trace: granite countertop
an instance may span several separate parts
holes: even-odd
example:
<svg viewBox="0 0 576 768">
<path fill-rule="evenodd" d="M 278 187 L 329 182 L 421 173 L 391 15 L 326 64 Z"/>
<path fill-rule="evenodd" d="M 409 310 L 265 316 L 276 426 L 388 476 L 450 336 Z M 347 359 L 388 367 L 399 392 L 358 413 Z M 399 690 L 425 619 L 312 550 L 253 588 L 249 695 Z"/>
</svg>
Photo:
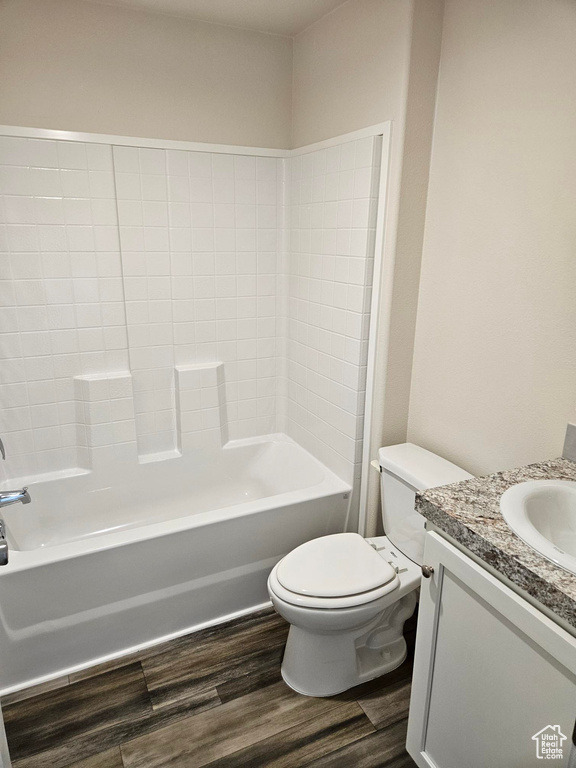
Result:
<svg viewBox="0 0 576 768">
<path fill-rule="evenodd" d="M 562 457 L 445 486 L 430 489 L 416 496 L 416 509 L 427 519 L 570 625 L 576 628 L 576 576 L 549 561 L 526 544 L 509 528 L 500 511 L 499 504 L 502 494 L 513 485 L 529 480 L 556 479 L 576 481 L 576 462 Z"/>
</svg>

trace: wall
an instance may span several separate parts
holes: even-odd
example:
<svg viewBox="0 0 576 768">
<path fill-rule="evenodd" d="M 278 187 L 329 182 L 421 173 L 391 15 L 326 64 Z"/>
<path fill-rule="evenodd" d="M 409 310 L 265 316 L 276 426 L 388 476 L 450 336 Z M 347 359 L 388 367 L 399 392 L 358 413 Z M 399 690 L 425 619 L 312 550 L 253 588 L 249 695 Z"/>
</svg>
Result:
<svg viewBox="0 0 576 768">
<path fill-rule="evenodd" d="M 239 145 L 286 148 L 290 146 L 292 39 L 139 11 L 72 0 L 2 0 L 0 10 L 0 124 Z"/>
<path fill-rule="evenodd" d="M 381 140 L 371 137 L 288 158 L 264 157 L 0 136 L 0 429 L 9 456 L 0 469 L 11 479 L 27 482 L 53 472 L 73 474 L 90 469 L 106 473 L 113 464 L 165 460 L 200 451 L 219 451 L 226 441 L 286 431 L 346 481 L 358 479 L 366 369 L 366 351 Z"/>
<path fill-rule="evenodd" d="M 576 255 L 576 138 L 576 46 L 576 5 L 569 0 L 447 0 L 418 314 L 408 437 L 479 474 L 560 455 L 567 420 L 573 413 L 576 391 Z"/>
<path fill-rule="evenodd" d="M 275 432 L 276 420 L 276 301 L 278 206 L 283 180 L 283 159 L 5 137 L 0 137 L 0 427 L 9 456 L 2 468 L 12 478 L 98 467 L 115 460 L 152 460 L 210 446 L 219 449 L 227 440 Z"/>
<path fill-rule="evenodd" d="M 286 269 L 287 296 L 285 334 L 284 396 L 279 406 L 286 432 L 349 483 L 359 479 L 366 378 L 367 343 L 374 255 L 374 242 L 381 150 L 381 137 L 367 137 L 287 159 L 290 200 L 290 246 Z"/>
<path fill-rule="evenodd" d="M 86 466 L 87 431 L 83 413 L 79 414 L 79 399 L 74 377 L 128 369 L 128 356 L 111 147 L 2 137 L 0 141 L 0 350 L 0 426 L 7 449 L 5 469 L 10 477 L 39 474 L 71 467 Z M 117 421 L 130 422 L 118 428 L 119 443 L 135 441 L 133 410 L 125 414 L 117 414 Z"/>
<path fill-rule="evenodd" d="M 380 318 L 374 318 L 379 330 L 370 454 L 375 459 L 379 446 L 406 440 L 413 345 L 437 76 L 441 37 L 443 0 L 356 0 L 341 6 L 296 37 L 294 42 L 293 145 L 322 140 L 330 136 L 388 120 L 392 121 L 392 131 L 383 272 L 381 287 L 383 300 Z M 370 479 L 367 532 L 373 532 L 378 521 L 379 483 L 375 474 Z"/>
<path fill-rule="evenodd" d="M 176 450 L 178 439 L 174 373 L 182 366 L 220 362 L 224 363 L 227 436 L 234 439 L 275 432 L 276 285 L 278 228 L 277 189 L 282 177 L 282 159 L 114 146 L 114 163 L 130 364 L 135 390 L 136 423 L 140 455 Z M 215 401 L 212 414 L 196 414 L 199 432 L 208 428 L 210 415 L 221 425 Z"/>
<path fill-rule="evenodd" d="M 424 230 L 435 107 L 437 80 L 441 46 L 443 7 L 443 0 L 415 0 L 412 24 L 412 38 L 406 99 L 406 111 L 400 187 L 401 191 L 398 210 L 393 279 L 393 288 L 387 315 L 381 318 L 381 327 L 389 331 L 388 351 L 378 357 L 382 396 L 376 398 L 374 405 L 374 430 L 372 446 L 374 455 L 379 446 L 401 442 L 406 439 L 415 330 Z M 379 479 L 374 477 L 375 492 L 379 493 Z"/>
<path fill-rule="evenodd" d="M 355 0 L 340 6 L 294 38 L 293 110 L 292 119 L 292 146 L 298 147 L 392 119 L 400 120 L 400 135 L 402 130 L 411 36 L 412 0 Z"/>
</svg>

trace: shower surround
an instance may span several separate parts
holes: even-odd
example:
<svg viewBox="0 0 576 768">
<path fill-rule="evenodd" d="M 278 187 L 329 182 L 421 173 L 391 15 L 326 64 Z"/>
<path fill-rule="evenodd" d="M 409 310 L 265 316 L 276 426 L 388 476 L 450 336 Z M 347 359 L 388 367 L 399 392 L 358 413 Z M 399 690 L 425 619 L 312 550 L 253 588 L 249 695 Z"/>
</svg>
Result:
<svg viewBox="0 0 576 768">
<path fill-rule="evenodd" d="M 7 451 L 2 485 L 30 484 L 31 504 L 3 509 L 11 560 L 0 572 L 0 694 L 50 680 L 267 605 L 266 578 L 278 560 L 305 540 L 355 527 L 357 508 L 381 137 L 371 136 L 278 157 L 245 153 L 106 143 L 96 137 L 84 142 L 6 135 L 0 138 L 0 429 Z"/>
<path fill-rule="evenodd" d="M 198 450 L 219 450 L 230 441 L 282 432 L 292 437 L 345 481 L 358 480 L 381 137 L 372 136 L 286 157 L 165 149 L 3 135 L 0 144 L 0 427 L 9 454 L 3 468 L 7 482 L 26 482 L 94 471 L 104 474 L 112 465 L 175 459 Z"/>
</svg>

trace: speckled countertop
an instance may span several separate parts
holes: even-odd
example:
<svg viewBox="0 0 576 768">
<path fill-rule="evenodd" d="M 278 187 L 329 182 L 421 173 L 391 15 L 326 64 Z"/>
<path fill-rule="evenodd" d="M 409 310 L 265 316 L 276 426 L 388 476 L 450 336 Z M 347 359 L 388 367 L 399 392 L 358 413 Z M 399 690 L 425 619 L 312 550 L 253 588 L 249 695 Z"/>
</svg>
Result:
<svg viewBox="0 0 576 768">
<path fill-rule="evenodd" d="M 563 457 L 462 482 L 430 489 L 416 496 L 416 509 L 427 519 L 576 629 L 576 576 L 553 564 L 526 544 L 509 528 L 500 511 L 499 504 L 502 494 L 513 485 L 529 480 L 556 479 L 576 481 L 576 463 Z"/>
</svg>

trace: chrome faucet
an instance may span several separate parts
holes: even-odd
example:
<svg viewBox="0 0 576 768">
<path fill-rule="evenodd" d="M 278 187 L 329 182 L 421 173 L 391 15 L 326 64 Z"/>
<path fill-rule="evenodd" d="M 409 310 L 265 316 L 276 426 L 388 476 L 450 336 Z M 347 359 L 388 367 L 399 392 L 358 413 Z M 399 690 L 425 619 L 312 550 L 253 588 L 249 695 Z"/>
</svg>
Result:
<svg viewBox="0 0 576 768">
<path fill-rule="evenodd" d="M 11 504 L 20 503 L 27 504 L 31 502 L 31 498 L 26 487 L 22 488 L 24 489 L 12 491 L 0 491 L 0 508 L 11 505 Z"/>
<path fill-rule="evenodd" d="M 23 489 L 15 491 L 0 491 L 0 508 L 6 506 L 17 503 L 21 503 L 25 504 L 30 503 L 31 499 L 25 486 Z M 6 528 L 4 520 L 0 518 L 0 566 L 8 565 L 9 555 L 8 543 L 6 537 Z"/>
<path fill-rule="evenodd" d="M 0 508 L 14 504 L 19 503 L 27 504 L 31 502 L 31 498 L 26 487 L 19 490 L 0 491 Z M 7 565 L 9 557 L 8 543 L 6 537 L 6 528 L 4 520 L 0 518 L 0 566 Z M 4 461 L 6 457 L 4 446 L 0 438 L 0 456 Z"/>
<path fill-rule="evenodd" d="M 0 566 L 8 565 L 9 556 L 8 541 L 7 543 L 5 525 L 4 521 L 0 519 Z"/>
</svg>

